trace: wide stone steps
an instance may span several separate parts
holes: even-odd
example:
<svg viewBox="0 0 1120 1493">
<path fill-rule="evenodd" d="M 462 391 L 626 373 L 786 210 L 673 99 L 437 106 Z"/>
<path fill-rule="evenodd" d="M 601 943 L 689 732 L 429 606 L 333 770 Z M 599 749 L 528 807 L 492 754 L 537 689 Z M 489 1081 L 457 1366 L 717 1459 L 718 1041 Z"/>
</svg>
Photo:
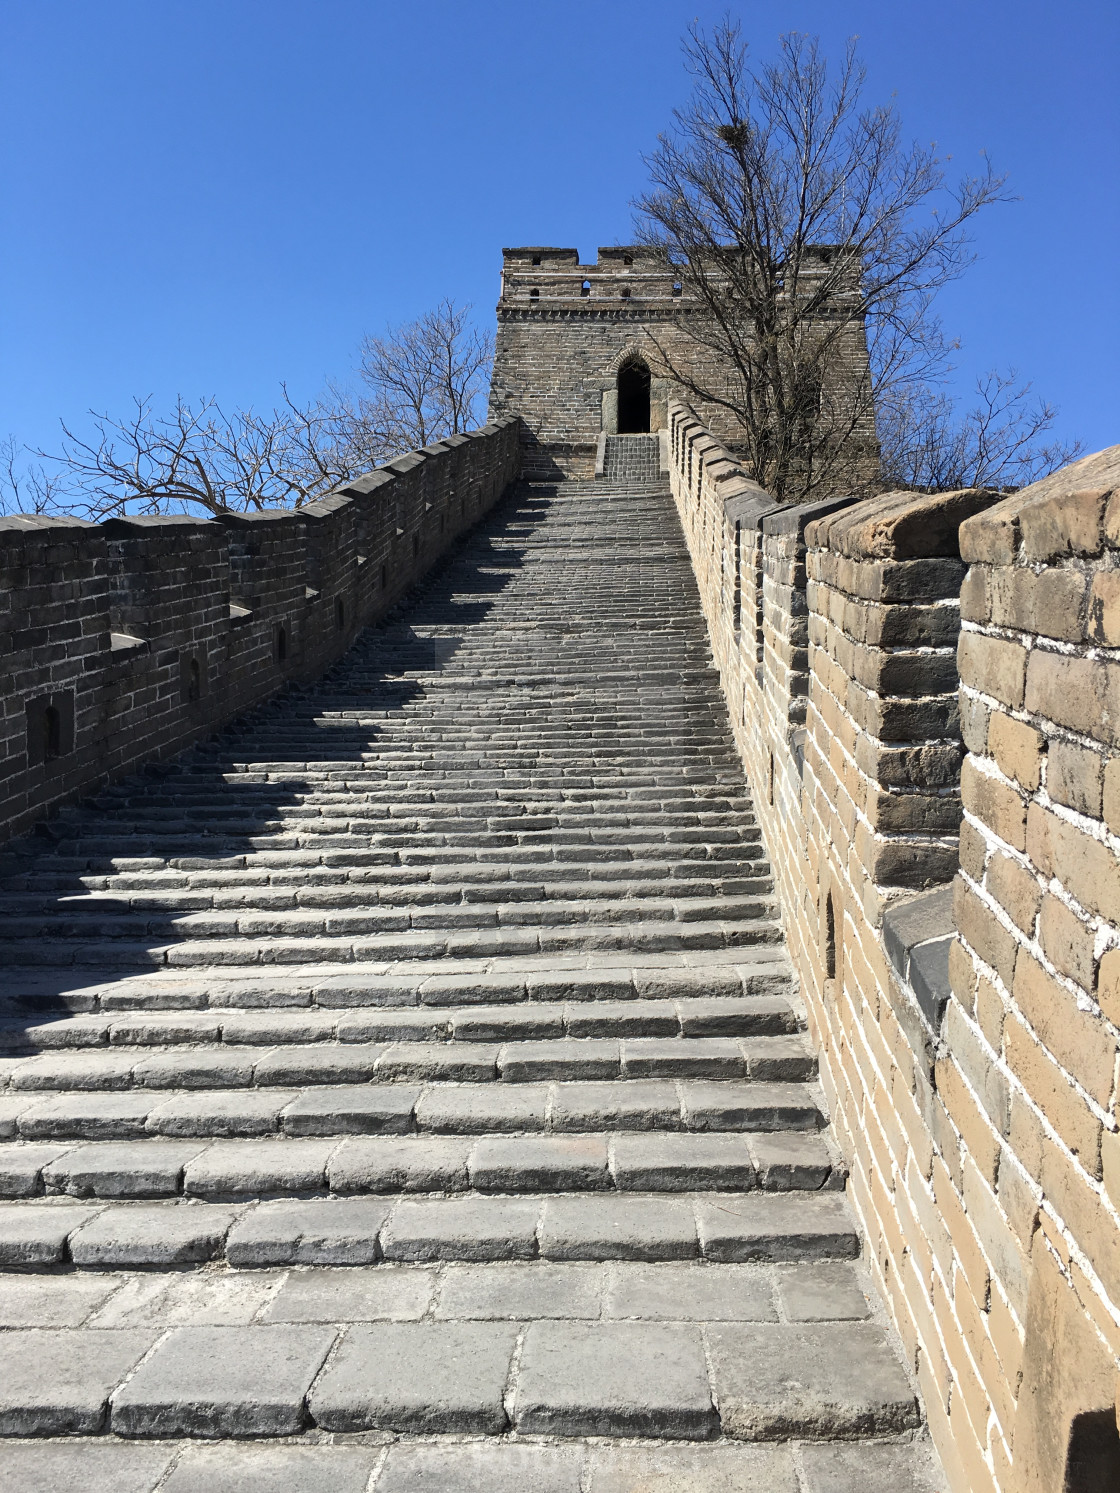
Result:
<svg viewBox="0 0 1120 1493">
<path fill-rule="evenodd" d="M 491 1042 L 569 1038 L 674 1038 L 773 1037 L 801 1031 L 801 1016 L 787 995 L 745 995 L 707 997 L 694 995 L 681 1000 L 637 997 L 628 978 L 620 978 L 613 999 L 602 996 L 573 1001 L 525 1001 L 526 981 L 510 976 L 508 986 L 496 980 L 486 988 L 485 998 L 508 997 L 502 1004 L 366 1007 L 360 1010 L 316 1009 L 258 1009 L 221 1006 L 212 1010 L 136 1010 L 127 1015 L 102 1012 L 37 1020 L 30 1014 L 0 1016 L 0 1061 L 19 1053 L 224 1043 L 261 1047 L 301 1044 L 312 1059 L 320 1044 L 361 1044 L 380 1041 Z M 775 985 L 783 984 L 780 969 L 775 975 Z M 428 994 L 443 993 L 437 983 Z M 0 1071 L 14 1072 L 9 1061 Z"/>
<path fill-rule="evenodd" d="M 0 858 L 0 1493 L 75 1486 L 118 1493 L 247 1493 L 251 1489 L 378 1493 L 725 1493 L 928 1493 L 918 1401 L 858 1265 L 860 1242 L 782 937 L 770 870 L 725 714 L 684 545 L 655 470 L 657 441 L 632 437 L 609 458 L 637 479 L 522 490 L 316 686 L 295 688 L 219 737 L 61 813 Z"/>
<path fill-rule="evenodd" d="M 0 1146 L 0 1197 L 16 1199 L 59 1195 L 113 1200 L 183 1197 L 211 1199 L 327 1194 L 342 1196 L 404 1192 L 481 1193 L 740 1190 L 758 1188 L 775 1192 L 843 1187 L 846 1172 L 820 1134 L 760 1130 L 719 1132 L 489 1134 L 480 1138 L 422 1135 L 238 1141 L 107 1141 L 67 1145 L 34 1143 Z M 0 1227 L 0 1264 L 28 1263 L 21 1259 L 4 1259 Z M 0 1221 L 18 1222 L 21 1210 L 9 1211 Z"/>
<path fill-rule="evenodd" d="M 257 1200 L 245 1204 L 190 1200 L 151 1202 L 79 1202 L 60 1198 L 0 1203 L 0 1264 L 23 1268 L 71 1265 L 83 1269 L 181 1268 L 219 1261 L 245 1270 L 282 1265 L 367 1265 L 379 1262 L 685 1260 L 724 1262 L 855 1258 L 860 1245 L 843 1195 L 834 1191 L 749 1191 L 566 1193 L 550 1189 L 546 1192 L 420 1196 L 414 1194 Z"/>
<path fill-rule="evenodd" d="M 343 1083 L 261 1087 L 0 1092 L 0 1138 L 31 1140 L 297 1136 L 336 1136 L 348 1134 L 471 1133 L 607 1129 L 661 1129 L 695 1131 L 770 1129 L 816 1129 L 826 1124 L 819 1099 L 812 1085 L 783 1080 L 649 1079 L 526 1080 L 518 1083 L 458 1082 L 447 1076 L 433 1082 Z"/>
</svg>

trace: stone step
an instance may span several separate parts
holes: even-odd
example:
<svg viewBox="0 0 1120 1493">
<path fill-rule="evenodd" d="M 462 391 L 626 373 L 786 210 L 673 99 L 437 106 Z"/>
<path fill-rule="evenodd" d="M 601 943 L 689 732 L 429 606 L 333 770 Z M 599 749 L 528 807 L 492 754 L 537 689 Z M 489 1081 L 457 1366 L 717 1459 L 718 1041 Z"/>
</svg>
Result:
<svg viewBox="0 0 1120 1493">
<path fill-rule="evenodd" d="M 267 965 L 325 965 L 469 958 L 529 957 L 541 954 L 572 956 L 591 950 L 621 956 L 679 951 L 744 950 L 781 941 L 780 924 L 759 918 L 745 923 L 688 921 L 606 925 L 511 926 L 501 929 L 464 928 L 450 931 L 419 929 L 354 938 L 309 933 L 304 937 L 184 938 L 174 943 L 129 941 L 124 938 L 37 940 L 0 939 L 0 966 L 107 966 L 118 969 L 171 967 L 220 968 Z"/>
<path fill-rule="evenodd" d="M 119 1045 L 110 1050 L 64 1050 L 0 1060 L 0 1092 L 10 1095 L 40 1091 L 120 1092 L 135 1089 L 222 1089 L 444 1079 L 473 1082 L 526 1082 L 684 1077 L 723 1080 L 747 1078 L 763 1081 L 808 1081 L 816 1076 L 816 1058 L 803 1035 L 730 1037 L 634 1036 L 534 1037 L 523 1031 L 507 1042 L 479 1036 L 494 1020 L 476 1010 L 463 1016 L 475 1029 L 461 1032 L 459 1040 L 428 1041 L 425 1034 L 408 1033 L 394 1041 L 335 1041 L 263 1047 L 229 1042 L 136 1046 Z M 495 1013 L 498 1025 L 510 1021 L 508 1009 Z M 535 1020 L 536 1009 L 523 1013 Z"/>
<path fill-rule="evenodd" d="M 609 920 L 623 899 L 635 917 L 657 918 L 695 911 L 705 919 L 719 913 L 738 919 L 772 911 L 771 885 L 764 879 L 716 884 L 696 878 L 679 880 L 668 898 L 664 881 L 565 881 L 551 887 L 541 880 L 511 886 L 505 879 L 468 885 L 425 880 L 401 886 L 386 885 L 387 877 L 375 883 L 285 888 L 262 886 L 146 890 L 118 889 L 75 891 L 60 897 L 17 895 L 6 898 L 5 926 L 18 930 L 12 936 L 25 937 L 30 926 L 84 926 L 91 918 L 105 924 L 128 923 L 178 927 L 181 918 L 195 912 L 215 912 L 227 919 L 275 912 L 301 918 L 311 915 L 385 912 L 394 917 L 416 910 L 418 916 L 439 916 L 438 909 L 468 909 L 489 925 L 511 916 L 511 908 L 524 904 L 528 918 L 544 905 L 543 923 L 557 917 L 568 921 L 584 908 L 599 921 Z"/>
<path fill-rule="evenodd" d="M 318 1139 L 94 1142 L 78 1145 L 29 1143 L 0 1145 L 0 1197 L 21 1199 L 45 1194 L 110 1200 L 185 1197 L 224 1200 L 292 1195 L 479 1192 L 484 1193 L 654 1191 L 669 1193 L 718 1190 L 814 1191 L 842 1189 L 846 1173 L 823 1135 L 785 1131 L 652 1133 L 581 1132 L 551 1135 L 502 1134 L 474 1137 L 405 1135 Z"/>
<path fill-rule="evenodd" d="M 517 1493 L 530 1488 L 540 1493 L 633 1493 L 640 1489 L 686 1490 L 759 1489 L 771 1493 L 937 1493 L 943 1486 L 925 1435 L 913 1432 L 869 1441 L 804 1440 L 795 1454 L 787 1444 L 746 1444 L 729 1434 L 712 1442 L 675 1443 L 635 1438 L 614 1444 L 600 1439 L 558 1445 L 551 1436 L 409 1437 L 384 1445 L 209 1438 L 191 1441 L 72 1435 L 57 1440 L 9 1439 L 3 1445 L 12 1490 L 84 1488 L 90 1493 L 203 1493 L 244 1493 L 248 1490 L 298 1490 L 309 1493 Z M 61 1395 L 42 1402 L 35 1398 L 28 1419 L 66 1418 L 70 1409 Z M 81 1408 L 92 1423 L 98 1408 L 109 1427 L 106 1392 L 95 1389 Z M 806 1405 L 798 1424 L 802 1435 L 831 1434 Z M 304 1397 L 295 1418 L 302 1430 L 310 1427 Z M 854 1416 L 859 1400 L 851 1400 L 847 1411 Z M 400 1410 L 389 1418 L 399 1430 Z M 23 1405 L 14 1416 L 29 1415 Z"/>
<path fill-rule="evenodd" d="M 774 1037 L 801 1030 L 801 1017 L 786 995 L 692 997 L 682 1000 L 636 998 L 628 976 L 613 1000 L 604 995 L 576 1001 L 525 1001 L 525 980 L 490 987 L 486 994 L 510 997 L 505 1004 L 372 1008 L 359 1011 L 330 1009 L 258 1009 L 224 1006 L 208 1011 L 135 1011 L 127 1015 L 108 1012 L 44 1019 L 34 1016 L 0 1015 L 0 1053 L 49 1052 L 222 1043 L 259 1046 L 317 1044 L 417 1041 L 471 1042 L 577 1038 Z"/>
<path fill-rule="evenodd" d="M 844 1195 L 835 1191 L 753 1191 L 662 1192 L 469 1194 L 454 1196 L 392 1194 L 219 1203 L 194 1199 L 156 1202 L 74 1202 L 53 1198 L 0 1204 L 0 1264 L 29 1270 L 70 1265 L 85 1270 L 185 1267 L 220 1261 L 245 1269 L 295 1265 L 366 1265 L 385 1262 L 556 1260 L 561 1261 L 639 1260 L 776 1261 L 856 1258 L 860 1247 Z"/>
<path fill-rule="evenodd" d="M 0 1140 L 30 1141 L 231 1138 L 290 1136 L 339 1137 L 349 1134 L 568 1132 L 657 1129 L 678 1131 L 817 1130 L 826 1124 L 815 1085 L 784 1080 L 680 1078 L 546 1080 L 514 1082 L 456 1082 L 451 1079 L 368 1083 L 323 1083 L 300 1087 L 44 1092 L 0 1092 Z"/>
<path fill-rule="evenodd" d="M 518 948 L 513 959 L 482 957 L 447 958 L 446 942 L 432 941 L 435 959 L 354 963 L 344 971 L 313 963 L 290 967 L 210 967 L 201 971 L 157 969 L 126 973 L 123 957 L 107 970 L 75 960 L 73 968 L 11 964 L 5 972 L 5 1015 L 69 1010 L 111 1012 L 304 1008 L 339 1009 L 571 1001 L 581 1002 L 680 999 L 692 1003 L 713 998 L 789 994 L 793 974 L 783 949 L 775 941 L 731 951 L 580 956 L 569 951 L 562 957 Z"/>
<path fill-rule="evenodd" d="M 452 928 L 534 927 L 540 930 L 586 923 L 608 928 L 623 922 L 660 924 L 727 923 L 748 924 L 771 917 L 775 909 L 771 898 L 654 898 L 533 901 L 469 902 L 371 907 L 296 906 L 260 909 L 254 906 L 186 913 L 120 911 L 117 899 L 85 896 L 51 904 L 50 911 L 35 917 L 17 914 L 5 918 L 1 930 L 6 940 L 49 939 L 140 939 L 149 934 L 186 939 L 227 939 L 237 937 L 306 938 Z"/>
</svg>

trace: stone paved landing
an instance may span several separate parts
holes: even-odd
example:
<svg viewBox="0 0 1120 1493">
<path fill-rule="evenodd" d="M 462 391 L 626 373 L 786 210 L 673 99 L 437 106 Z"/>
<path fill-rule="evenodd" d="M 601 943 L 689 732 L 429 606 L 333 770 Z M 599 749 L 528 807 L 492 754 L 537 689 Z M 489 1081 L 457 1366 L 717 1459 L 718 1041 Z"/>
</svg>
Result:
<svg viewBox="0 0 1120 1493">
<path fill-rule="evenodd" d="M 609 452 L 609 480 L 521 488 L 425 585 L 314 688 L 293 692 L 213 742 L 62 816 L 0 858 L 0 1435 L 0 1489 L 483 1490 L 889 1493 L 937 1489 L 912 1385 L 864 1285 L 856 1234 L 780 932 L 772 881 L 712 670 L 685 547 L 656 469 L 656 443 Z"/>
</svg>

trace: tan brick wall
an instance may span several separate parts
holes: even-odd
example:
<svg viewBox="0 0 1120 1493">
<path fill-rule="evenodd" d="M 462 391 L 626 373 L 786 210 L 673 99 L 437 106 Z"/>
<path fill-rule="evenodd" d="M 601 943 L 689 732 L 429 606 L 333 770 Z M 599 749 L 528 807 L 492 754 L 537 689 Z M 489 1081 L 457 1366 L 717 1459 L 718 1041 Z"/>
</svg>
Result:
<svg viewBox="0 0 1120 1493">
<path fill-rule="evenodd" d="M 1061 1489 L 1072 1417 L 1112 1404 L 1120 1344 L 1120 1143 L 1116 1082 L 1120 991 L 1120 665 L 1108 652 L 1120 629 L 1110 578 L 1120 573 L 1120 498 L 1110 507 L 1120 449 L 998 505 L 991 494 L 895 495 L 805 509 L 775 509 L 683 405 L 670 408 L 671 476 L 741 754 L 751 780 L 836 1131 L 850 1168 L 849 1196 L 861 1222 L 868 1259 L 913 1367 L 950 1486 L 955 1490 Z M 950 972 L 934 1005 L 897 931 L 916 916 L 931 919 Z M 826 948 L 831 896 L 835 951 Z"/>
</svg>

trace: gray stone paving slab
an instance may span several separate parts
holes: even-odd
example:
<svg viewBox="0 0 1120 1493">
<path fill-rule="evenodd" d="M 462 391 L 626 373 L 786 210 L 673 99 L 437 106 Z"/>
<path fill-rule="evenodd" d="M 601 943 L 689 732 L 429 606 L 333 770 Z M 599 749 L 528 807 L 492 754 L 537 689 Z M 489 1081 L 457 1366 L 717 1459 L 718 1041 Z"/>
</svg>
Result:
<svg viewBox="0 0 1120 1493">
<path fill-rule="evenodd" d="M 812 1438 L 849 1437 L 899 1432 L 919 1424 L 914 1393 L 881 1328 L 875 1323 L 827 1324 L 806 1326 L 743 1324 L 705 1328 L 711 1358 L 713 1378 L 724 1434 L 750 1441 L 803 1436 Z"/>
<path fill-rule="evenodd" d="M 75 1327 L 80 1325 L 119 1288 L 119 1281 L 114 1277 L 83 1276 L 74 1274 L 38 1276 L 28 1274 L 6 1273 L 0 1276 L 0 1327 Z"/>
<path fill-rule="evenodd" d="M 700 1242 L 704 1256 L 710 1260 L 735 1261 L 763 1260 L 784 1261 L 825 1258 L 855 1258 L 860 1248 L 852 1217 L 841 1195 L 826 1193 L 748 1193 L 697 1198 L 696 1211 Z"/>
<path fill-rule="evenodd" d="M 351 1327 L 314 1387 L 309 1405 L 316 1424 L 330 1430 L 351 1431 L 380 1428 L 414 1432 L 447 1432 L 500 1433 L 508 1424 L 503 1399 L 518 1332 L 515 1324 L 479 1323 L 395 1323 Z"/>
<path fill-rule="evenodd" d="M 110 1427 L 117 1435 L 149 1437 L 186 1436 L 272 1436 L 297 1434 L 306 1424 L 306 1394 L 336 1338 L 333 1327 L 270 1325 L 249 1327 L 183 1326 L 172 1331 L 113 1398 Z"/>
<path fill-rule="evenodd" d="M 455 1493 L 580 1493 L 583 1452 L 578 1448 L 503 1443 L 397 1444 L 391 1447 L 374 1486 L 376 1493 Z"/>
<path fill-rule="evenodd" d="M 317 1445 L 311 1446 L 262 1446 L 221 1443 L 187 1446 L 160 1493 L 365 1493 L 373 1470 L 384 1456 L 377 1447 Z"/>
<path fill-rule="evenodd" d="M 523 1343 L 512 1414 L 519 1432 L 570 1435 L 651 1435 L 664 1438 L 705 1439 L 717 1434 L 719 1423 L 711 1398 L 702 1340 L 698 1327 L 641 1323 L 588 1324 L 544 1321 L 529 1324 Z"/>
<path fill-rule="evenodd" d="M 675 1085 L 669 1080 L 655 1081 L 628 1081 L 624 1083 L 577 1083 L 558 1085 L 554 1088 L 551 1115 L 552 1129 L 561 1131 L 677 1129 L 680 1124 L 680 1101 Z"/>
<path fill-rule="evenodd" d="M 277 1200 L 265 1201 L 246 1211 L 231 1231 L 226 1243 L 226 1259 L 231 1266 L 256 1268 L 291 1264 L 352 1265 L 371 1264 L 379 1258 L 378 1236 L 390 1211 L 390 1204 L 375 1198 L 303 1201 Z"/>
<path fill-rule="evenodd" d="M 256 1083 L 299 1086 L 322 1083 L 344 1084 L 366 1082 L 372 1077 L 379 1058 L 385 1050 L 382 1045 L 353 1043 L 344 1045 L 317 1045 L 276 1048 L 260 1057 L 255 1064 L 254 1077 Z"/>
<path fill-rule="evenodd" d="M 0 1435 L 30 1436 L 81 1435 L 102 1431 L 109 1394 L 151 1347 L 157 1335 L 150 1331 L 93 1332 L 84 1330 L 49 1330 L 31 1329 L 6 1332 L 3 1339 L 3 1372 L 0 1376 Z"/>
<path fill-rule="evenodd" d="M 281 1280 L 280 1274 L 173 1270 L 166 1272 L 145 1272 L 138 1275 L 110 1277 L 116 1289 L 110 1299 L 94 1315 L 86 1325 L 97 1328 L 112 1327 L 239 1326 L 251 1323 L 275 1294 Z"/>
<path fill-rule="evenodd" d="M 806 1493 L 872 1493 L 947 1493 L 948 1485 L 926 1438 L 919 1436 L 902 1442 L 802 1444 L 800 1454 L 805 1476 Z"/>
<path fill-rule="evenodd" d="M 305 1192 L 322 1190 L 326 1184 L 327 1163 L 338 1143 L 334 1140 L 291 1139 L 282 1140 L 224 1141 L 215 1143 L 187 1164 L 183 1176 L 184 1191 L 202 1197 L 230 1195 L 266 1195 L 272 1192 Z"/>
<path fill-rule="evenodd" d="M 661 1191 L 713 1188 L 724 1190 L 754 1187 L 756 1180 L 755 1164 L 746 1137 L 738 1134 L 687 1134 L 655 1133 L 619 1135 L 611 1143 L 611 1171 L 617 1186 L 622 1190 Z"/>
<path fill-rule="evenodd" d="M 810 1130 L 822 1128 L 823 1117 L 810 1088 L 804 1085 L 750 1082 L 735 1084 L 705 1080 L 683 1080 L 680 1086 L 684 1123 L 687 1128 L 695 1130 L 774 1130 L 779 1129 Z"/>
<path fill-rule="evenodd" d="M 698 1263 L 663 1263 L 653 1264 L 619 1264 L 608 1267 L 604 1309 L 604 1318 L 694 1321 L 777 1321 L 777 1315 L 769 1275 L 765 1268 Z"/>
<path fill-rule="evenodd" d="M 126 1268 L 132 1266 L 165 1266 L 200 1263 L 220 1256 L 224 1238 L 238 1215 L 237 1208 L 220 1206 L 194 1206 L 173 1203 L 159 1204 L 112 1205 L 70 1236 L 69 1251 L 75 1264 L 89 1268 Z"/>
<path fill-rule="evenodd" d="M 706 1446 L 612 1447 L 599 1445 L 590 1450 L 585 1493 L 800 1493 L 800 1484 L 789 1447 Z M 864 1493 L 858 1484 L 844 1493 Z"/>
<path fill-rule="evenodd" d="M 407 1261 L 453 1260 L 466 1261 L 532 1259 L 537 1253 L 536 1235 L 541 1199 L 469 1198 L 397 1203 L 380 1239 L 385 1259 Z"/>
<path fill-rule="evenodd" d="M 562 1260 L 665 1260 L 693 1258 L 697 1253 L 696 1223 L 690 1203 L 658 1197 L 615 1196 L 596 1197 L 564 1196 L 546 1198 L 540 1228 L 540 1253 L 543 1258 Z"/>
<path fill-rule="evenodd" d="M 400 1134 L 411 1130 L 413 1110 L 421 1091 L 414 1086 L 385 1084 L 314 1088 L 294 1098 L 290 1093 L 286 1096 L 282 1125 L 287 1134 L 295 1136 L 338 1136 L 348 1134 Z"/>
<path fill-rule="evenodd" d="M 292 1100 L 291 1090 L 229 1090 L 184 1092 L 164 1101 L 154 1097 L 148 1101 L 151 1106 L 147 1127 L 149 1132 L 172 1137 L 224 1137 L 233 1138 L 271 1135 L 278 1129 L 280 1113 Z"/>
<path fill-rule="evenodd" d="M 133 1139 L 145 1135 L 145 1122 L 151 1110 L 162 1102 L 160 1096 L 149 1094 L 119 1093 L 73 1093 L 37 1102 L 29 1094 L 27 1107 L 19 1117 L 19 1132 L 27 1139 L 51 1139 L 76 1137 L 86 1139 Z"/>
<path fill-rule="evenodd" d="M 342 1194 L 373 1192 L 427 1192 L 464 1190 L 468 1184 L 467 1159 L 473 1144 L 471 1140 L 444 1136 L 418 1135 L 403 1137 L 356 1137 L 345 1140 L 332 1155 L 328 1171 L 331 1191 Z"/>
<path fill-rule="evenodd" d="M 658 1077 L 707 1078 L 730 1080 L 745 1075 L 746 1066 L 739 1044 L 732 1039 L 713 1038 L 697 1039 L 677 1038 L 637 1038 L 623 1041 L 621 1045 L 622 1072 L 628 1078 Z"/>
<path fill-rule="evenodd" d="M 503 1080 L 510 1082 L 532 1082 L 552 1079 L 570 1081 L 609 1079 L 616 1078 L 619 1072 L 619 1042 L 608 1039 L 583 1039 L 585 1040 L 527 1041 L 508 1044 L 501 1049 L 499 1063 Z"/>
<path fill-rule="evenodd" d="M 352 1322 L 419 1319 L 425 1315 L 437 1287 L 434 1272 L 415 1267 L 394 1267 L 383 1263 L 371 1269 L 321 1267 L 290 1270 L 259 1320 L 270 1322 Z"/>
<path fill-rule="evenodd" d="M 0 1267 L 56 1264 L 66 1259 L 68 1237 L 100 1211 L 97 1207 L 82 1207 L 51 1204 L 12 1203 L 0 1205 Z"/>
<path fill-rule="evenodd" d="M 451 1023 L 455 1038 L 460 1041 L 489 1042 L 503 1042 L 514 1038 L 521 1040 L 558 1038 L 564 1035 L 564 1006 L 557 1004 L 480 1007 L 454 1012 Z"/>
<path fill-rule="evenodd" d="M 496 1084 L 467 1087 L 434 1087 L 426 1091 L 416 1104 L 416 1123 L 419 1130 L 470 1134 L 544 1129 L 549 1099 L 548 1085 L 504 1085 Z"/>
<path fill-rule="evenodd" d="M 823 1186 L 828 1179 L 832 1168 L 832 1161 L 825 1139 L 818 1134 L 802 1134 L 794 1132 L 758 1134 L 750 1135 L 750 1148 L 758 1170 L 760 1184 L 764 1189 L 777 1191 L 800 1190 L 814 1190 Z"/>
<path fill-rule="evenodd" d="M 571 1038 L 637 1036 L 676 1036 L 679 1030 L 679 1021 L 675 1007 L 670 1003 L 632 999 L 625 1001 L 598 1001 L 570 1005 L 564 1008 L 567 1033 Z"/>
<path fill-rule="evenodd" d="M 208 1141 L 165 1141 L 146 1140 L 129 1142 L 98 1142 L 73 1149 L 44 1168 L 43 1181 L 47 1190 L 82 1197 L 119 1198 L 168 1197 L 179 1193 L 185 1165 L 207 1148 Z"/>
<path fill-rule="evenodd" d="M 852 1265 L 819 1261 L 809 1265 L 777 1266 L 774 1271 L 774 1277 L 785 1319 L 796 1322 L 839 1320 L 863 1320 L 870 1316 L 870 1308 L 857 1271 Z"/>
<path fill-rule="evenodd" d="M 5 1442 L 0 1452 L 0 1493 L 61 1493 L 65 1490 L 78 1490 L 82 1493 L 152 1493 L 175 1456 L 175 1446 L 129 1444 L 110 1441 L 91 1441 L 83 1438 L 71 1441 Z"/>
<path fill-rule="evenodd" d="M 555 1136 L 486 1137 L 478 1141 L 471 1150 L 468 1165 L 471 1186 L 480 1190 L 501 1192 L 605 1189 L 611 1186 L 607 1142 L 604 1137 L 565 1135 Z"/>
<path fill-rule="evenodd" d="M 435 1315 L 442 1319 L 501 1319 L 524 1320 L 552 1318 L 598 1319 L 604 1283 L 603 1266 L 596 1264 L 553 1264 L 533 1262 L 521 1264 L 450 1265 L 444 1270 Z"/>
<path fill-rule="evenodd" d="M 51 1163 L 73 1151 L 73 1142 L 53 1145 L 31 1143 L 0 1145 L 0 1197 L 13 1199 L 32 1196 L 41 1190 L 40 1173 Z"/>
</svg>

